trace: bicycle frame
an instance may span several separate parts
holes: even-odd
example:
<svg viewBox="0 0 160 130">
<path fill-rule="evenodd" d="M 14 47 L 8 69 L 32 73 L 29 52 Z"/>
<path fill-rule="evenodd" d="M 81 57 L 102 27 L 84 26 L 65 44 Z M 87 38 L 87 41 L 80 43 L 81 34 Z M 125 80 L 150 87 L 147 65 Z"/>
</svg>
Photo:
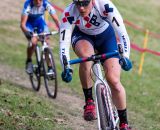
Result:
<svg viewBox="0 0 160 130">
<path fill-rule="evenodd" d="M 36 46 L 36 50 L 35 50 L 37 54 L 37 58 L 39 63 L 41 64 L 41 58 L 46 58 L 44 57 L 45 56 L 41 57 L 41 51 L 43 53 L 46 48 L 50 48 L 49 47 L 46 41 L 45 42 L 45 37 L 50 35 L 54 35 L 58 33 L 57 31 L 52 31 L 54 32 L 45 32 L 38 34 L 39 33 L 35 33 L 34 32 L 33 37 L 38 37 L 36 36 L 41 37 L 43 38 L 38 38 L 41 40 L 38 40 L 42 43 L 41 50 L 38 45 L 38 43 Z"/>
<path fill-rule="evenodd" d="M 38 38 L 41 40 L 38 40 L 42 43 L 42 47 L 41 51 L 44 52 L 45 48 L 48 48 L 48 45 L 45 40 L 45 37 L 50 35 L 54 35 L 58 33 L 57 31 L 52 31 L 54 32 L 45 32 L 38 34 L 39 33 L 35 33 L 34 32 L 33 37 L 38 37 L 36 36 L 41 37 L 42 35 L 42 38 Z M 40 57 L 39 57 L 38 58 L 40 62 Z M 37 50 L 36 49 L 36 51 L 37 51 Z M 39 55 L 40 56 L 40 53 Z"/>
<path fill-rule="evenodd" d="M 38 62 L 41 63 L 42 59 L 41 58 L 45 59 L 43 58 L 45 58 L 43 54 L 43 57 L 41 57 L 41 53 L 43 53 L 44 52 L 47 47 L 48 49 L 48 45 L 45 41 L 41 41 L 42 45 L 41 48 L 40 48 L 37 43 L 36 48 L 36 50 L 38 58 Z M 39 49 L 41 50 L 38 50 Z"/>
</svg>

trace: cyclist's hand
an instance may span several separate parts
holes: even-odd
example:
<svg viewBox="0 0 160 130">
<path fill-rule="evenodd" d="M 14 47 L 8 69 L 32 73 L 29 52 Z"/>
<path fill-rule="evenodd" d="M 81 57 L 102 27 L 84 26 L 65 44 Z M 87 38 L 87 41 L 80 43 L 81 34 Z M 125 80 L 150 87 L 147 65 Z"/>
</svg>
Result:
<svg viewBox="0 0 160 130">
<path fill-rule="evenodd" d="M 132 62 L 126 57 L 121 57 L 119 61 L 119 65 L 120 64 L 122 69 L 126 71 L 130 71 L 128 70 L 132 69 Z"/>
<path fill-rule="evenodd" d="M 28 39 L 31 39 L 33 35 L 33 33 L 29 31 L 26 31 L 25 34 Z"/>
<path fill-rule="evenodd" d="M 62 72 L 61 76 L 63 81 L 65 81 L 67 83 L 71 82 L 72 78 L 73 70 L 69 68 L 66 68 L 68 69 L 64 69 L 66 70 Z"/>
</svg>

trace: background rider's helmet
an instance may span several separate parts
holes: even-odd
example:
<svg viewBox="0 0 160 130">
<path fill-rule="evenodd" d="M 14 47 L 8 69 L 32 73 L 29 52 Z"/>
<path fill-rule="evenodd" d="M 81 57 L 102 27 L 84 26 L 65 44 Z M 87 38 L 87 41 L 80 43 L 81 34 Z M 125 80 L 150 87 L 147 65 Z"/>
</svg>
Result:
<svg viewBox="0 0 160 130">
<path fill-rule="evenodd" d="M 78 6 L 84 6 L 84 7 L 88 6 L 91 0 L 73 0 L 73 3 Z"/>
</svg>

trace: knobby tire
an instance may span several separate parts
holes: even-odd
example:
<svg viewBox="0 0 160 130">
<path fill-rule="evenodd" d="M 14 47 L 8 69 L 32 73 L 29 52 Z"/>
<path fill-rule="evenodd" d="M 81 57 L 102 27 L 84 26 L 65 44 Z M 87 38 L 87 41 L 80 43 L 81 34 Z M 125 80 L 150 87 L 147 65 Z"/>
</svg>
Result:
<svg viewBox="0 0 160 130">
<path fill-rule="evenodd" d="M 33 73 L 29 75 L 31 84 L 33 89 L 36 91 L 39 91 L 41 82 L 41 80 L 40 75 L 41 77 L 40 72 L 40 64 L 38 60 L 38 52 L 37 52 L 38 50 L 40 55 L 40 51 L 38 46 L 36 46 L 35 55 L 33 56 L 34 58 L 32 58 L 33 67 Z M 34 62 L 33 60 L 34 59 Z"/>
<path fill-rule="evenodd" d="M 109 119 L 107 111 L 106 112 L 107 109 L 105 101 L 105 97 L 103 91 L 106 91 L 102 89 L 104 89 L 103 84 L 98 84 L 96 88 L 96 92 L 98 105 L 100 120 L 100 125 L 102 130 L 106 130 L 107 127 L 109 127 L 109 120 L 107 119 Z"/>
</svg>

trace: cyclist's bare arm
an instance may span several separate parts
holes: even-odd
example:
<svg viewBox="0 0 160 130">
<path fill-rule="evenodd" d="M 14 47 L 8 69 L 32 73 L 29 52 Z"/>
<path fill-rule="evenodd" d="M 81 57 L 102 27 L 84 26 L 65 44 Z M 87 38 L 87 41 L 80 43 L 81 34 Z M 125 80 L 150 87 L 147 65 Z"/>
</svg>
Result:
<svg viewBox="0 0 160 130">
<path fill-rule="evenodd" d="M 28 15 L 21 15 L 21 19 L 20 26 L 21 28 L 24 33 L 28 31 L 26 26 L 27 18 L 28 20 Z"/>
<path fill-rule="evenodd" d="M 59 31 L 60 24 L 60 22 L 58 18 L 58 17 L 54 8 L 50 3 L 50 2 L 45 3 L 47 4 L 46 7 L 47 10 L 50 15 L 55 23 Z"/>
<path fill-rule="evenodd" d="M 51 16 L 56 25 L 58 29 L 56 30 L 59 30 L 60 26 L 60 22 L 58 18 L 57 14 L 53 14 L 49 15 Z"/>
</svg>

